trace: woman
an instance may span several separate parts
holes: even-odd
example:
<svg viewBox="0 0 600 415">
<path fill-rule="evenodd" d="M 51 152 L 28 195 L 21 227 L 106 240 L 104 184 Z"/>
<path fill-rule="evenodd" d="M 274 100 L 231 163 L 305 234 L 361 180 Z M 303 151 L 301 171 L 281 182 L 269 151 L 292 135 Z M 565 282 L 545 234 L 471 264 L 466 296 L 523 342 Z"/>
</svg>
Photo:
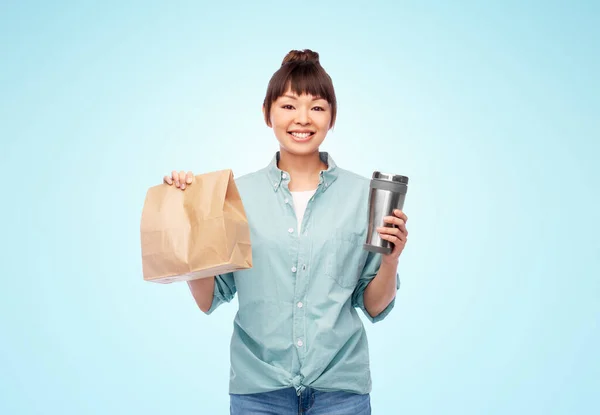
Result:
<svg viewBox="0 0 600 415">
<path fill-rule="evenodd" d="M 389 256 L 367 252 L 362 247 L 367 231 L 369 180 L 336 166 L 330 155 L 319 151 L 319 147 L 335 123 L 337 106 L 332 80 L 320 64 L 318 54 L 310 50 L 298 51 L 292 50 L 284 59 L 281 67 L 270 80 L 263 106 L 264 121 L 275 133 L 280 149 L 266 168 L 238 178 L 236 184 L 241 195 L 251 231 L 253 265 L 251 269 L 188 282 L 199 308 L 209 315 L 223 302 L 230 302 L 237 291 L 239 304 L 231 344 L 230 400 L 232 414 L 340 414 L 357 415 L 370 414 L 370 398 L 371 384 L 367 338 L 356 308 L 360 308 L 373 323 L 383 319 L 393 307 L 400 280 L 396 272 L 399 257 L 407 241 L 406 215 L 399 210 L 385 220 L 396 226 L 377 229 L 382 237 L 395 245 Z M 174 172 L 163 180 L 183 190 L 192 183 L 193 173 Z"/>
</svg>

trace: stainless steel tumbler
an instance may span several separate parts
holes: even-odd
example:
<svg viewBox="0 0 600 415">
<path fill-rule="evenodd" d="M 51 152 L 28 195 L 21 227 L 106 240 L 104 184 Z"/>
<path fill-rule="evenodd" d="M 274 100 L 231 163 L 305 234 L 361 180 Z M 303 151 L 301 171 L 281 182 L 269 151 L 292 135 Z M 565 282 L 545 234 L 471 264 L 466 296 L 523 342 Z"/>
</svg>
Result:
<svg viewBox="0 0 600 415">
<path fill-rule="evenodd" d="M 392 216 L 394 209 L 403 209 L 405 198 L 407 191 L 408 177 L 400 175 L 387 174 L 375 171 L 372 176 L 370 184 L 368 228 L 366 242 L 363 246 L 365 250 L 378 253 L 387 254 L 391 253 L 393 249 L 393 243 L 381 238 L 376 228 L 381 226 L 390 227 L 395 227 L 395 225 L 383 222 L 384 216 Z"/>
</svg>

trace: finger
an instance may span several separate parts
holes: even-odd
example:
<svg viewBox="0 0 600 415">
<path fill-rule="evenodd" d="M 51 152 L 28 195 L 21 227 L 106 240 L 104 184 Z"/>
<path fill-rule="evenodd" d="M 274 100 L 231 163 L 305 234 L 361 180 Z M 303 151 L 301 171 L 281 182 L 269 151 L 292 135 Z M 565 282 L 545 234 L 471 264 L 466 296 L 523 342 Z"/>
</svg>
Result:
<svg viewBox="0 0 600 415">
<path fill-rule="evenodd" d="M 386 223 L 390 223 L 395 225 L 399 227 L 403 227 L 405 225 L 405 221 L 402 219 L 398 217 L 392 216 L 387 216 L 382 220 Z"/>
<path fill-rule="evenodd" d="M 382 233 L 385 233 L 389 234 L 394 235 L 400 238 L 406 238 L 408 235 L 408 231 L 403 227 L 390 228 L 384 227 Z M 391 231 L 386 231 L 389 229 Z"/>
<path fill-rule="evenodd" d="M 187 184 L 191 184 L 193 181 L 193 177 L 194 179 L 193 173 L 190 171 L 188 171 L 186 177 L 186 182 Z"/>
<path fill-rule="evenodd" d="M 184 190 L 186 187 L 186 174 L 183 170 L 179 172 L 179 178 L 180 186 L 181 190 Z"/>
<path fill-rule="evenodd" d="M 176 187 L 178 187 L 180 186 L 179 179 L 179 173 L 178 175 L 177 171 L 173 170 L 171 174 L 172 178 L 172 179 L 174 182 Z"/>
<path fill-rule="evenodd" d="M 393 227 L 389 227 L 385 226 L 381 228 L 390 229 L 399 229 L 403 234 L 408 235 L 408 232 L 404 223 L 401 219 L 393 217 L 384 217 L 384 222 L 388 223 L 392 223 Z"/>
<path fill-rule="evenodd" d="M 387 240 L 391 242 L 395 245 L 402 244 L 404 244 L 404 239 L 398 237 L 393 235 L 385 234 L 381 234 L 381 238 Z"/>
<path fill-rule="evenodd" d="M 398 229 L 400 233 L 405 234 L 403 235 L 408 235 L 408 232 L 406 227 L 404 223 L 400 225 L 397 225 L 393 228 L 391 229 Z"/>
<path fill-rule="evenodd" d="M 171 177 L 165 175 L 163 178 L 164 183 L 171 185 L 173 184 L 173 179 L 172 181 Z"/>
<path fill-rule="evenodd" d="M 400 244 L 405 245 L 407 240 L 407 237 L 404 235 L 397 236 L 391 235 L 385 235 L 386 238 L 392 238 L 391 241 L 392 242 L 396 245 Z"/>
<path fill-rule="evenodd" d="M 406 214 L 399 209 L 395 209 L 393 213 L 400 218 L 405 222 L 407 222 L 408 219 Z"/>
<path fill-rule="evenodd" d="M 385 234 L 394 235 L 398 237 L 400 237 L 403 232 L 400 228 L 393 227 L 395 228 L 385 227 L 378 227 L 377 230 L 380 234 Z"/>
</svg>

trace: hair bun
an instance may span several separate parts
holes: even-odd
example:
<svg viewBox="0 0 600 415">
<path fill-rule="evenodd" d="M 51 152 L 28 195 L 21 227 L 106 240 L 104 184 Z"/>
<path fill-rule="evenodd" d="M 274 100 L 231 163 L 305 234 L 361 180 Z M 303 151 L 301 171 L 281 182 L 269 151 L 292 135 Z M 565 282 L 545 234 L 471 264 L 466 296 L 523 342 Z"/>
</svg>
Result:
<svg viewBox="0 0 600 415">
<path fill-rule="evenodd" d="M 319 64 L 319 54 L 309 49 L 305 49 L 301 51 L 299 50 L 293 50 L 288 53 L 284 58 L 282 62 L 282 66 L 288 63 L 295 62 L 311 62 Z"/>
</svg>

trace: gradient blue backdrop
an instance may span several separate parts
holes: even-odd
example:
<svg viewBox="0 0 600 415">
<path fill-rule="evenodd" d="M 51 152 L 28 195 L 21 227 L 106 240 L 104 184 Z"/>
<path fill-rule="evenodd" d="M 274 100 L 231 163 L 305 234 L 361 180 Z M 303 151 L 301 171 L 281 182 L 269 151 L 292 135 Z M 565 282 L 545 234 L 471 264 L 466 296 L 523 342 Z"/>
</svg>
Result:
<svg viewBox="0 0 600 415">
<path fill-rule="evenodd" d="M 341 166 L 367 176 L 377 169 L 411 176 L 405 211 L 409 217 L 410 241 L 399 262 L 402 285 L 394 312 L 382 323 L 367 326 L 372 357 L 374 414 L 591 414 L 600 412 L 600 245 L 598 237 L 599 72 L 600 7 L 597 2 L 511 1 L 494 2 L 298 2 L 102 1 L 5 1 L 0 6 L 0 164 L 3 178 L 0 313 L 0 414 L 228 414 L 229 338 L 237 302 L 224 306 L 209 318 L 198 310 L 185 284 L 159 285 L 142 281 L 138 223 L 146 190 L 174 168 L 205 172 L 231 167 L 237 177 L 267 165 L 278 145 L 261 118 L 261 103 L 270 77 L 290 48 L 313 48 L 336 85 L 339 102 L 338 124 L 323 145 Z"/>
</svg>

